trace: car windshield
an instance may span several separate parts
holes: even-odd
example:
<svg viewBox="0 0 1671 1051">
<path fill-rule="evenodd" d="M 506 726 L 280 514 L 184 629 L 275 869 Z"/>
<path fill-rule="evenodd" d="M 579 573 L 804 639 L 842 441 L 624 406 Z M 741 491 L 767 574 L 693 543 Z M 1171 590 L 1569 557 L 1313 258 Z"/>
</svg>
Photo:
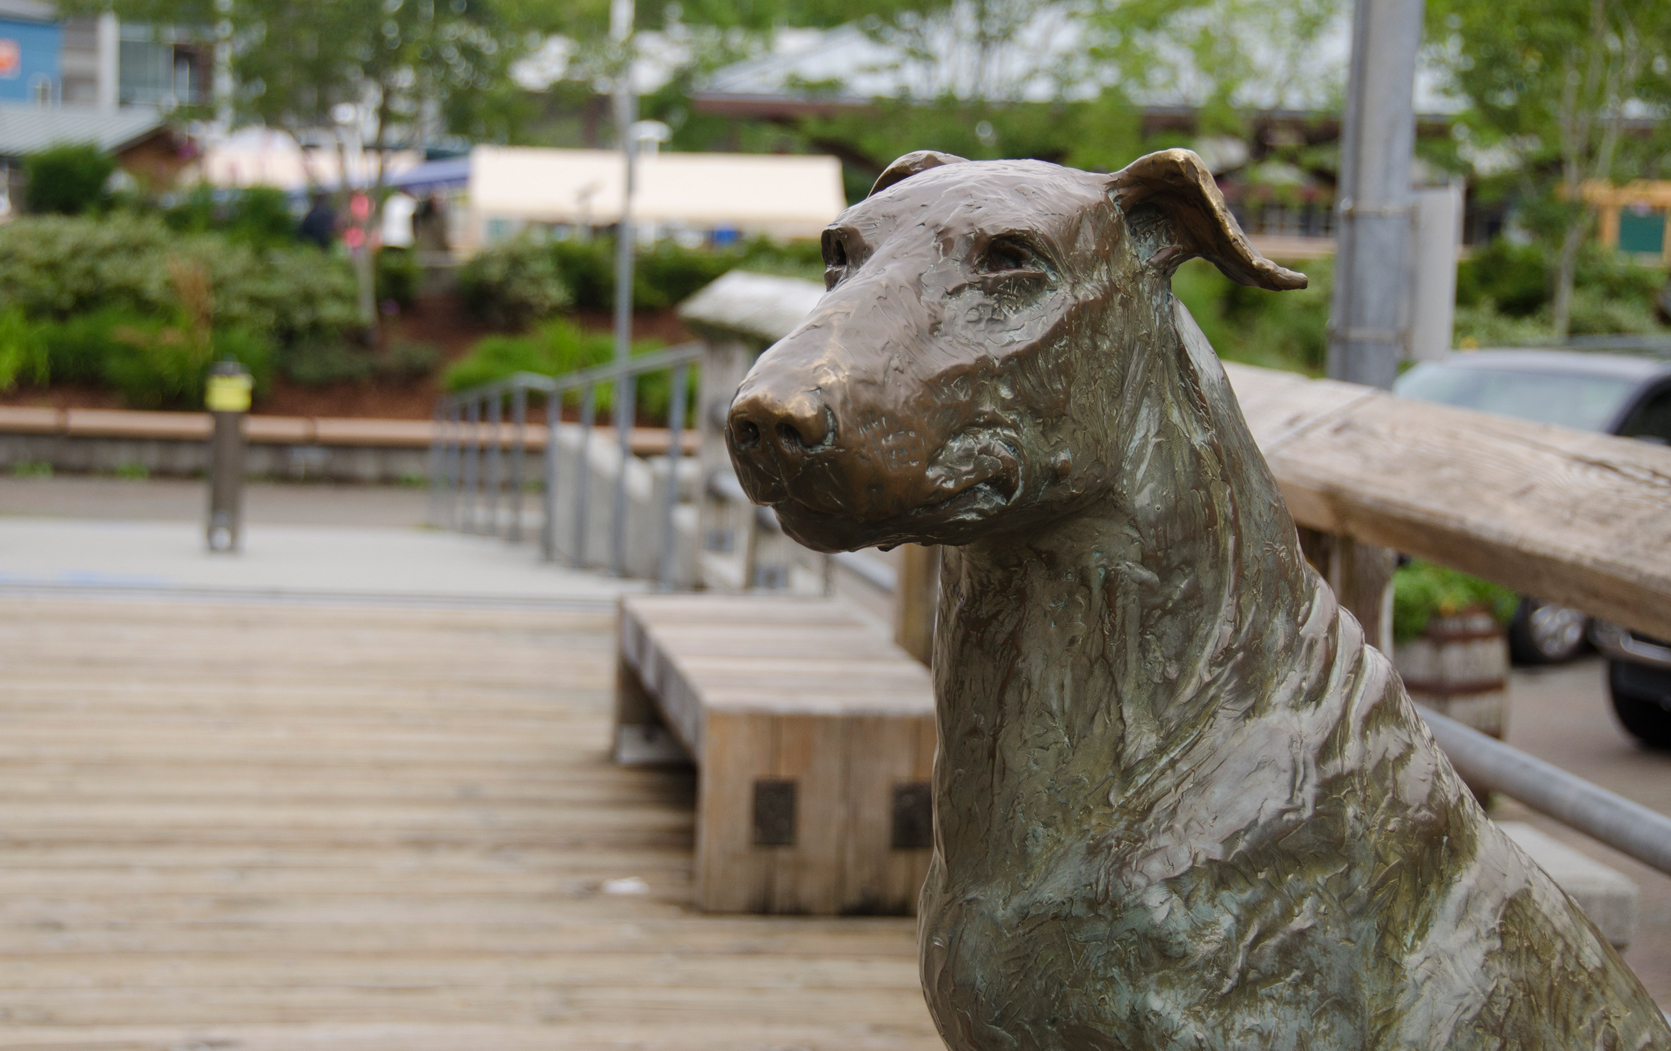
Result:
<svg viewBox="0 0 1671 1051">
<path fill-rule="evenodd" d="M 1417 365 L 1399 378 L 1393 392 L 1409 398 L 1447 404 L 1586 430 L 1600 430 L 1612 421 L 1635 384 L 1628 379 L 1562 371 L 1522 371 L 1428 362 Z"/>
</svg>

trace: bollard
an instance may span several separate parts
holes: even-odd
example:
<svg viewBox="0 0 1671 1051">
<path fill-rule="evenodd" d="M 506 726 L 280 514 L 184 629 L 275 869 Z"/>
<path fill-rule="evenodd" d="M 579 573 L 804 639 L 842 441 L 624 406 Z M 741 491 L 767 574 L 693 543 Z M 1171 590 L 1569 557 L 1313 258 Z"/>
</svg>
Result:
<svg viewBox="0 0 1671 1051">
<path fill-rule="evenodd" d="M 242 424 L 250 405 L 252 379 L 238 362 L 227 360 L 211 364 L 205 401 L 214 423 L 210 441 L 209 504 L 207 543 L 210 552 L 238 552 L 241 548 L 241 519 L 244 443 Z"/>
</svg>

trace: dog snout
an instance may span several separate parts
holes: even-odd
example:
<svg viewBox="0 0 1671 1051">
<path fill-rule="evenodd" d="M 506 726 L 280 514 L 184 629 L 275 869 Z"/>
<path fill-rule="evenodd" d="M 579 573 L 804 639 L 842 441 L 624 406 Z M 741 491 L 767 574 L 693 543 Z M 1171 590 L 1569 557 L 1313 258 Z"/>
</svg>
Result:
<svg viewBox="0 0 1671 1051">
<path fill-rule="evenodd" d="M 740 451 L 761 450 L 767 454 L 794 457 L 828 446 L 833 439 L 833 422 L 829 409 L 816 390 L 800 390 L 781 394 L 760 389 L 744 392 L 734 404 L 729 415 L 728 429 L 733 446 Z"/>
<path fill-rule="evenodd" d="M 743 485 L 758 502 L 775 503 L 786 495 L 783 488 L 799 473 L 808 456 L 834 445 L 834 417 L 819 391 L 804 384 L 745 383 L 728 415 L 727 432 L 733 460 Z"/>
</svg>

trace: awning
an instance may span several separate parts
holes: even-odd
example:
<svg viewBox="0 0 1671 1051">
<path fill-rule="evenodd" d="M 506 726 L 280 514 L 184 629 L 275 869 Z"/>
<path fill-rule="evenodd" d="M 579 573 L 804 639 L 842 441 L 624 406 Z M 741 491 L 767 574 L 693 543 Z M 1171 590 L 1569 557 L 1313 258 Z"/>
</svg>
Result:
<svg viewBox="0 0 1671 1051">
<path fill-rule="evenodd" d="M 635 218 L 640 223 L 677 224 L 709 229 L 727 227 L 785 237 L 814 237 L 846 207 L 839 161 L 829 156 L 660 153 L 639 158 Z M 481 217 L 598 226 L 615 224 L 620 218 L 624 170 L 621 155 L 615 151 L 542 149 L 480 146 L 472 150 L 469 195 L 472 209 Z"/>
</svg>

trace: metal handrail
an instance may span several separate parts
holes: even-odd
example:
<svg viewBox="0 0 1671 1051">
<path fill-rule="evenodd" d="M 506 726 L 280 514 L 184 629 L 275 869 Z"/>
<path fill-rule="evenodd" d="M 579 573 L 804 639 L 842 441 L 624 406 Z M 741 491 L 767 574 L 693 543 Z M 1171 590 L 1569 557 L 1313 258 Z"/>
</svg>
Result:
<svg viewBox="0 0 1671 1051">
<path fill-rule="evenodd" d="M 563 394 L 581 392 L 581 434 L 570 551 L 572 565 L 586 565 L 587 529 L 590 519 L 589 453 L 595 418 L 597 387 L 615 384 L 615 428 L 623 466 L 616 476 L 612 502 L 609 565 L 612 575 L 626 576 L 627 464 L 630 458 L 637 379 L 646 374 L 671 369 L 669 474 L 667 492 L 659 512 L 661 528 L 656 579 L 664 591 L 673 588 L 677 547 L 674 521 L 689 369 L 703 357 L 703 344 L 689 343 L 633 358 L 555 376 L 521 372 L 442 397 L 436 404 L 429 460 L 431 496 L 430 522 L 441 527 L 498 536 L 500 498 L 508 484 L 509 541 L 521 541 L 525 456 L 528 442 L 527 399 L 530 390 L 544 395 L 547 432 L 540 482 L 544 518 L 540 538 L 542 559 L 554 562 L 559 551 L 555 501 L 559 485 L 559 423 Z M 504 416 L 509 399 L 510 433 L 507 437 Z"/>
<path fill-rule="evenodd" d="M 1437 742 L 1462 777 L 1483 789 L 1499 791 L 1665 874 L 1671 875 L 1671 819 L 1429 709 L 1417 707 Z"/>
</svg>

